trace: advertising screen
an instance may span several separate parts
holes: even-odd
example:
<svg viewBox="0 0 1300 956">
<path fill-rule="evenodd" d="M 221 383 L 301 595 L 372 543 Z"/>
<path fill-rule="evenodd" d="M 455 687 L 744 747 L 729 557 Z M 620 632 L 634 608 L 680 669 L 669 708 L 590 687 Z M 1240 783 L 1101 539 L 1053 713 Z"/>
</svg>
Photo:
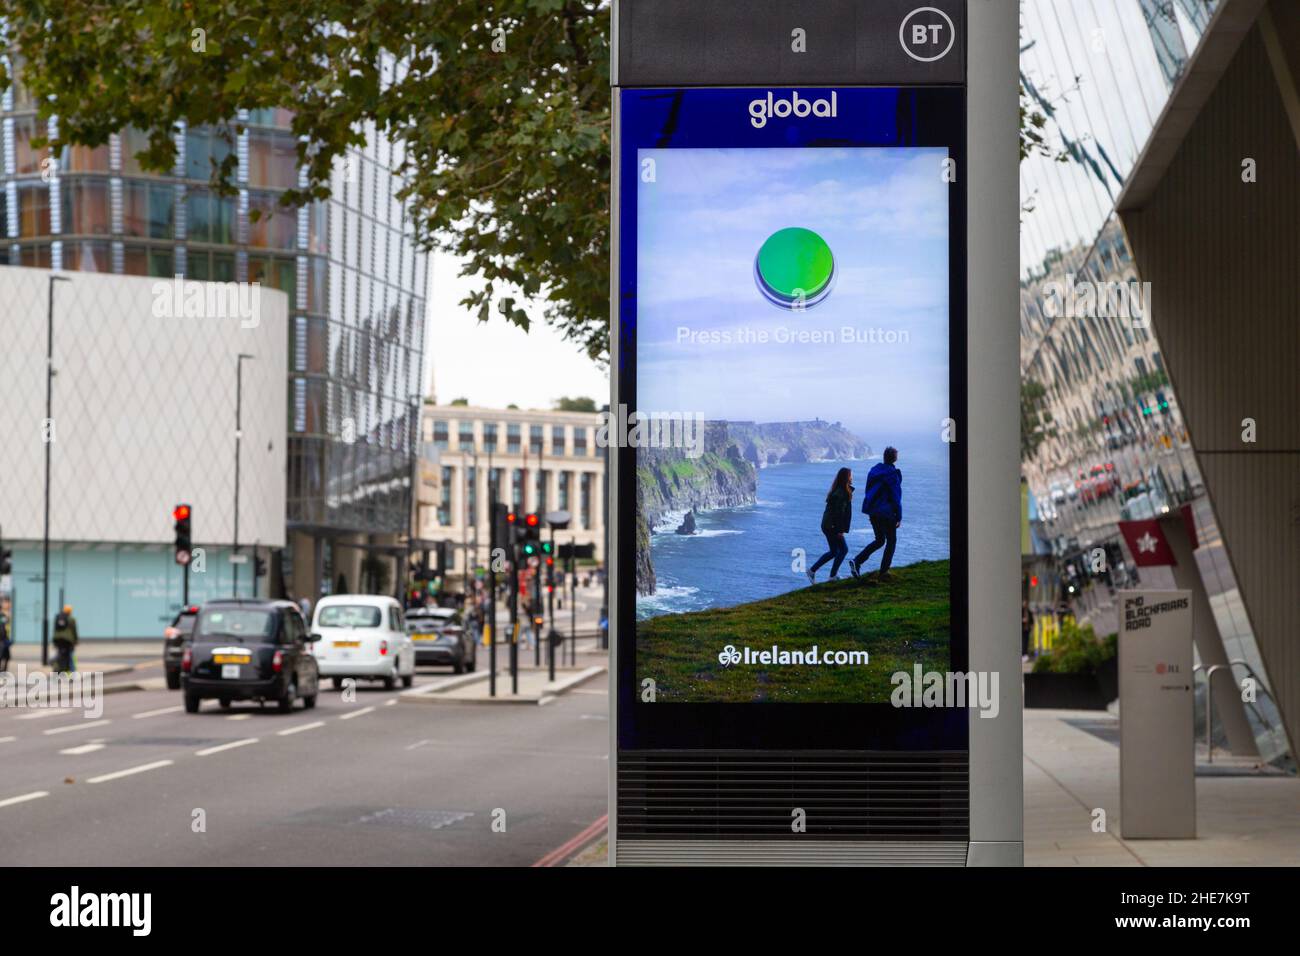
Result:
<svg viewBox="0 0 1300 956">
<path fill-rule="evenodd" d="M 964 584 L 958 515 L 963 459 L 956 433 L 964 372 L 960 229 L 961 91 L 948 89 L 850 89 L 621 91 L 621 401 L 654 426 L 635 447 L 631 538 L 633 633 L 629 646 L 635 685 L 653 705 L 888 705 L 899 675 L 950 671 L 965 649 L 953 608 Z"/>
</svg>

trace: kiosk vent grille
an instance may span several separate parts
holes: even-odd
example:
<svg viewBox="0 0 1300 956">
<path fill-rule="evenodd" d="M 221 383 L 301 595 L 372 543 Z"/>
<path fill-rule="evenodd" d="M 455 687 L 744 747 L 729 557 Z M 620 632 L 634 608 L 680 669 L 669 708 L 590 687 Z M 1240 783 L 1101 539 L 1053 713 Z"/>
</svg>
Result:
<svg viewBox="0 0 1300 956">
<path fill-rule="evenodd" d="M 617 840 L 745 839 L 798 840 L 966 840 L 969 833 L 968 758 L 966 752 L 882 752 L 637 751 L 618 754 Z M 799 810 L 803 810 L 804 832 L 791 830 Z"/>
</svg>

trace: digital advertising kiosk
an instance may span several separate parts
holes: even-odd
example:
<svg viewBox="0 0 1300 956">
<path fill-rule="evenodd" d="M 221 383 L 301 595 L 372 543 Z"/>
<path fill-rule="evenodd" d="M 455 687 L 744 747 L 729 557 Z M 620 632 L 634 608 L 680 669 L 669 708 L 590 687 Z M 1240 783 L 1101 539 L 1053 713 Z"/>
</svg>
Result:
<svg viewBox="0 0 1300 956">
<path fill-rule="evenodd" d="M 1020 865 L 1023 854 L 1019 629 L 1017 4 L 1012 0 L 615 0 L 612 30 L 612 414 L 640 424 L 610 449 L 611 732 L 610 857 L 612 864 L 895 864 Z"/>
</svg>

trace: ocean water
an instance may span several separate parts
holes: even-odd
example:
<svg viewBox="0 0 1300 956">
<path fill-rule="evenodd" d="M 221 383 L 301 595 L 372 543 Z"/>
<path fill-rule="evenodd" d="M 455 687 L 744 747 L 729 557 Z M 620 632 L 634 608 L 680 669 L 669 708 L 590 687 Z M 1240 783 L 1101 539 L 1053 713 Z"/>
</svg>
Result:
<svg viewBox="0 0 1300 956">
<path fill-rule="evenodd" d="M 792 572 L 792 548 L 806 549 L 808 567 L 827 550 L 820 526 L 825 496 L 838 469 L 845 465 L 853 470 L 854 495 L 851 531 L 845 536 L 851 558 L 873 538 L 867 516 L 860 511 L 867 473 L 879 458 L 869 460 L 775 465 L 759 470 L 756 504 L 697 513 L 697 535 L 687 536 L 673 534 L 681 515 L 671 515 L 652 535 L 651 550 L 657 581 L 656 593 L 637 598 L 637 619 L 728 606 L 775 596 L 808 585 L 805 574 Z M 893 563 L 895 567 L 926 559 L 942 559 L 950 556 L 949 476 L 946 455 L 904 452 L 898 464 L 903 473 L 903 518 Z M 868 559 L 866 570 L 878 569 L 882 548 Z M 828 580 L 831 562 L 818 569 L 818 581 Z M 847 558 L 840 568 L 840 578 L 849 576 Z"/>
</svg>

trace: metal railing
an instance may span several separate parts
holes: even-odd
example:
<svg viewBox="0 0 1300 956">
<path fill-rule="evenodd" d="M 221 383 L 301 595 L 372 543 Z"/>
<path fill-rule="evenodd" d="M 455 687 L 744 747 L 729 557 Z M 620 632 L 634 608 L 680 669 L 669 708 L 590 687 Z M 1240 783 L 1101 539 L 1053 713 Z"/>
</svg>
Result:
<svg viewBox="0 0 1300 956">
<path fill-rule="evenodd" d="M 1231 674 L 1231 670 L 1234 665 L 1243 666 L 1254 679 L 1260 691 L 1271 698 L 1271 694 L 1260 677 L 1247 662 L 1241 659 L 1231 659 L 1228 663 L 1212 665 L 1207 669 L 1198 664 L 1193 669 L 1193 680 L 1197 671 L 1204 671 L 1206 675 L 1206 706 L 1205 735 L 1207 750 L 1207 763 L 1213 763 L 1214 744 L 1212 735 L 1213 713 L 1213 677 L 1218 671 L 1225 670 Z M 1253 701 L 1242 701 L 1252 711 L 1260 723 L 1271 733 L 1276 729 Z"/>
</svg>

